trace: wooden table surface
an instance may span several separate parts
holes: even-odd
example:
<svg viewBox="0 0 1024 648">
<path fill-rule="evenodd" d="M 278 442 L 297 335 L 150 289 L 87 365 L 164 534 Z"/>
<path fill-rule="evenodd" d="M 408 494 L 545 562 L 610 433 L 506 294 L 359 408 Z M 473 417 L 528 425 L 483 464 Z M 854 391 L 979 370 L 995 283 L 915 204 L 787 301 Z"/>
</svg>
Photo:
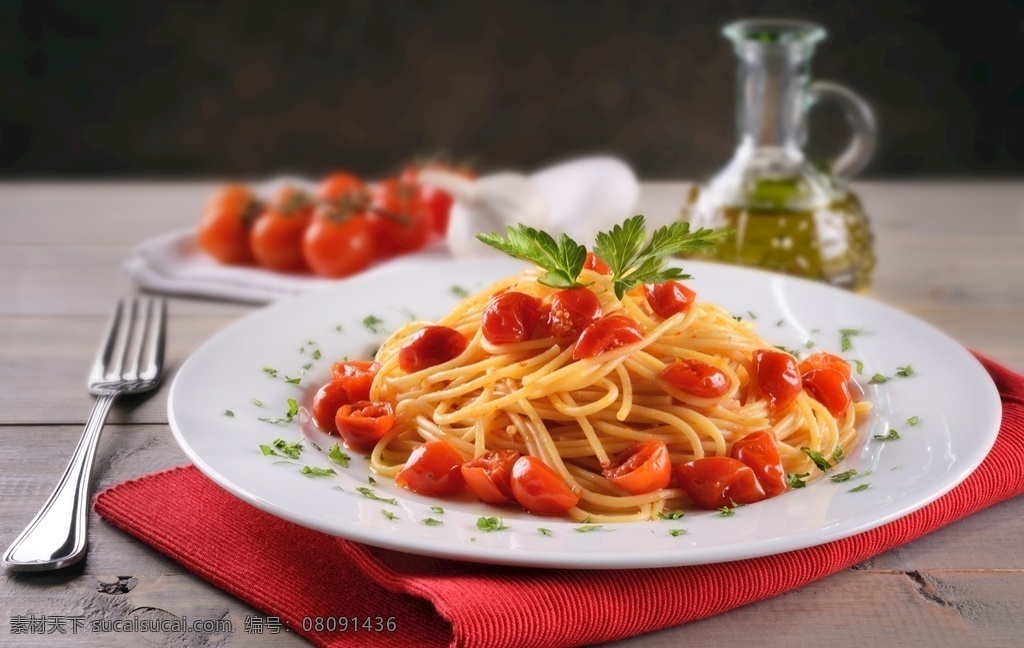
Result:
<svg viewBox="0 0 1024 648">
<path fill-rule="evenodd" d="M 208 183 L 0 182 L 0 549 L 10 544 L 47 497 L 67 463 L 92 404 L 83 383 L 115 300 L 138 291 L 118 271 L 135 244 L 149 237 L 194 223 L 214 185 Z M 1021 645 L 1024 622 L 1024 497 L 993 507 L 911 543 L 792 592 L 697 622 L 620 642 L 618 646 L 741 645 L 753 638 L 761 648 L 817 643 L 833 646 L 911 645 L 975 647 Z M 872 296 L 899 307 L 944 330 L 964 344 L 1024 372 L 1024 182 L 933 182 L 864 183 L 856 187 L 873 219 L 879 260 Z M 199 645 L 301 645 L 297 635 L 245 633 L 244 623 L 255 611 L 89 513 L 89 558 L 75 567 L 49 574 L 4 574 L 0 591 L 0 644 L 72 646 Z M 174 298 L 170 300 L 168 376 L 151 398 L 114 408 L 97 453 L 93 492 L 132 477 L 188 462 L 167 428 L 167 388 L 184 359 L 206 338 L 255 307 L 209 300 Z M 212 634 L 12 634 L 20 617 L 103 619 L 150 618 L 228 619 L 234 631 Z M 643 189 L 641 210 L 651 215 L 675 213 L 683 199 L 685 184 L 648 182 Z"/>
</svg>

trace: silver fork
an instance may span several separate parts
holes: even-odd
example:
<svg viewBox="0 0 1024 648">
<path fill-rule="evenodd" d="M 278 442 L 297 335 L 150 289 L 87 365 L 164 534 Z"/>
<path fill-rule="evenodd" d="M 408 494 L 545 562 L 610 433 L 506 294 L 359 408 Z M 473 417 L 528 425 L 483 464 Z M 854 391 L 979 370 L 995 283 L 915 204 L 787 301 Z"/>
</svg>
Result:
<svg viewBox="0 0 1024 648">
<path fill-rule="evenodd" d="M 113 402 L 123 394 L 145 392 L 157 386 L 162 372 L 165 341 L 166 304 L 162 299 L 139 298 L 119 302 L 108 326 L 106 335 L 93 366 L 88 383 L 89 392 L 98 396 L 71 460 L 55 490 L 35 517 L 3 555 L 5 567 L 15 571 L 38 571 L 62 568 L 78 562 L 86 555 L 88 511 L 91 473 L 98 440 Z"/>
</svg>

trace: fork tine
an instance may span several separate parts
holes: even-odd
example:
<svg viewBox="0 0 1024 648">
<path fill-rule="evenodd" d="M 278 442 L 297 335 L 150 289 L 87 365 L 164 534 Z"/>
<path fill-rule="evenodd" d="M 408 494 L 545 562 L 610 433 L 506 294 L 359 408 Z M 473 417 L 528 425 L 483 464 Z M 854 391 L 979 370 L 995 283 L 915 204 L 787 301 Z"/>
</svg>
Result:
<svg viewBox="0 0 1024 648">
<path fill-rule="evenodd" d="M 146 331 L 146 340 L 145 355 L 147 361 L 139 377 L 149 380 L 154 380 L 159 376 L 163 366 L 166 330 L 166 302 L 163 298 L 150 301 L 150 307 L 152 311 L 152 315 L 148 320 Z"/>
<path fill-rule="evenodd" d="M 123 300 L 119 300 L 108 322 L 102 345 L 95 359 L 90 376 L 90 383 L 95 383 L 104 380 L 116 347 L 119 325 L 125 305 Z"/>
<path fill-rule="evenodd" d="M 136 304 L 133 300 L 123 304 L 117 326 L 116 344 L 113 350 L 113 365 L 107 363 L 105 380 L 112 381 L 120 380 L 130 348 L 132 328 L 136 314 Z"/>
<path fill-rule="evenodd" d="M 130 329 L 130 336 L 128 345 L 125 351 L 125 365 L 120 377 L 124 381 L 138 380 L 140 367 L 144 352 L 150 315 L 150 300 L 145 298 L 137 298 L 132 300 L 132 309 L 135 314 Z"/>
</svg>

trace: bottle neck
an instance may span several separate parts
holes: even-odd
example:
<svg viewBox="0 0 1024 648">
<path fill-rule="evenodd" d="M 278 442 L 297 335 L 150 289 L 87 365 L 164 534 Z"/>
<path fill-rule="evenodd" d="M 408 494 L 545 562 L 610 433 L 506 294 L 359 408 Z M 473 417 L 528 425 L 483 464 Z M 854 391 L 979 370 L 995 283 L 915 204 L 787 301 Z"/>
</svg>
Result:
<svg viewBox="0 0 1024 648">
<path fill-rule="evenodd" d="M 737 123 L 741 149 L 748 153 L 765 148 L 780 150 L 788 156 L 802 157 L 802 148 L 805 138 L 804 121 L 805 95 L 809 77 L 810 48 L 801 46 L 762 45 L 757 43 L 737 43 L 736 51 L 740 59 L 737 81 L 738 89 Z"/>
</svg>

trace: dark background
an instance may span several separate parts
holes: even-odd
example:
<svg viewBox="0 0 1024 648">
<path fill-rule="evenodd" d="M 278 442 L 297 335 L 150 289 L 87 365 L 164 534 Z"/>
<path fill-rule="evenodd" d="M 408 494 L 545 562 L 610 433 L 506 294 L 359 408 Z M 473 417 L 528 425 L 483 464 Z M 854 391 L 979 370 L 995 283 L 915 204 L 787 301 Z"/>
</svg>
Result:
<svg viewBox="0 0 1024 648">
<path fill-rule="evenodd" d="M 319 174 L 335 167 L 380 175 L 416 154 L 442 153 L 475 161 L 482 167 L 532 167 L 582 153 L 613 152 L 627 159 L 643 178 L 681 179 L 702 176 L 725 162 L 734 146 L 734 56 L 719 27 L 737 17 L 782 15 L 815 20 L 830 30 L 813 63 L 814 76 L 848 84 L 874 103 L 881 127 L 881 145 L 866 175 L 877 177 L 1019 175 L 1024 161 L 1024 37 L 1022 2 L 877 1 L 873 2 L 440 2 L 118 2 L 86 3 L 41 0 L 0 4 L 0 173 L 7 176 L 254 176 L 282 172 Z M 810 122 L 816 152 L 837 151 L 846 133 L 841 116 L 822 107 Z"/>
</svg>

